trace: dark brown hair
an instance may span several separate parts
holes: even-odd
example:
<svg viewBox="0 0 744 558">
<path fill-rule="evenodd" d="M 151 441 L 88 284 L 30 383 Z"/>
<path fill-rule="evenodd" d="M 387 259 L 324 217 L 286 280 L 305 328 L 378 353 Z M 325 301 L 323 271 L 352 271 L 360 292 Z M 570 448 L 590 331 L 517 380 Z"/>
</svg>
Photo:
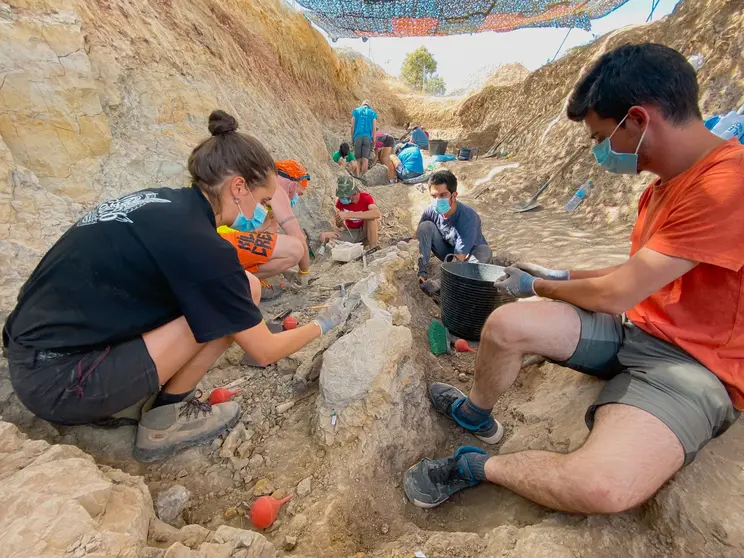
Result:
<svg viewBox="0 0 744 558">
<path fill-rule="evenodd" d="M 230 175 L 242 176 L 250 188 L 263 182 L 272 173 L 276 172 L 274 160 L 263 145 L 254 137 L 237 132 L 238 124 L 236 119 L 222 110 L 214 110 L 209 117 L 208 128 L 212 136 L 200 143 L 192 152 L 188 160 L 188 167 L 194 185 L 208 198 L 215 210 L 219 212 L 220 204 L 221 184 Z"/>
</svg>

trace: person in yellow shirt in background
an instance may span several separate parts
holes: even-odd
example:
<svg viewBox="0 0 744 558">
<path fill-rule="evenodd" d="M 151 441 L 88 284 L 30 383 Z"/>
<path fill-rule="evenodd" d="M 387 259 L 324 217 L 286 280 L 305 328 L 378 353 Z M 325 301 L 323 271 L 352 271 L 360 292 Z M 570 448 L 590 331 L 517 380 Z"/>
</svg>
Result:
<svg viewBox="0 0 744 558">
<path fill-rule="evenodd" d="M 261 300 L 265 301 L 277 298 L 282 293 L 282 286 L 270 283 L 267 279 L 279 275 L 295 266 L 299 267 L 295 282 L 301 287 L 307 286 L 310 272 L 310 257 L 305 235 L 292 209 L 308 187 L 310 176 L 302 164 L 295 160 L 276 161 L 278 187 L 268 204 L 259 206 L 250 221 L 255 230 L 248 232 L 239 232 L 223 225 L 217 229 L 220 235 L 237 249 L 239 260 L 245 270 L 257 276 L 261 281 L 262 291 Z M 278 234 L 279 226 L 285 234 Z"/>
</svg>

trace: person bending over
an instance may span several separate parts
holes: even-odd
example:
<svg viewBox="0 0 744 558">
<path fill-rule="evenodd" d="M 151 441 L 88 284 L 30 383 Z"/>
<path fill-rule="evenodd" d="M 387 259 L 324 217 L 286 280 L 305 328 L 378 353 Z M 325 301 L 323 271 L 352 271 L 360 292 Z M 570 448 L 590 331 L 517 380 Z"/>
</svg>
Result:
<svg viewBox="0 0 744 558">
<path fill-rule="evenodd" d="M 391 157 L 392 152 L 395 146 L 395 139 L 391 136 L 382 132 L 378 132 L 376 138 L 375 149 L 377 154 L 378 162 L 387 168 L 387 175 L 388 181 L 391 185 L 397 181 L 396 175 L 395 166 L 392 162 Z"/>
<path fill-rule="evenodd" d="M 420 219 L 416 235 L 419 242 L 418 277 L 419 286 L 429 295 L 436 293 L 439 289 L 439 282 L 428 278 L 428 267 L 432 252 L 441 261 L 451 255 L 457 260 L 475 263 L 490 263 L 492 252 L 482 232 L 481 218 L 474 209 L 457 200 L 457 178 L 450 170 L 442 170 L 433 173 L 429 180 L 429 191 L 432 201 L 430 206 L 425 209 Z"/>
<path fill-rule="evenodd" d="M 348 143 L 345 142 L 340 145 L 339 150 L 333 153 L 332 158 L 333 161 L 343 168 L 347 170 L 353 175 L 359 177 L 359 166 L 354 154 L 351 149 Z"/>
<path fill-rule="evenodd" d="M 418 146 L 412 143 L 406 143 L 399 147 L 396 154 L 391 154 L 391 159 L 397 176 L 401 181 L 410 180 L 419 177 L 424 174 L 423 158 L 420 150 Z"/>
<path fill-rule="evenodd" d="M 642 504 L 682 467 L 690 464 L 709 441 L 727 430 L 744 408 L 744 208 L 744 147 L 735 139 L 725 142 L 705 129 L 698 105 L 698 86 L 694 69 L 679 52 L 658 44 L 624 45 L 603 55 L 575 87 L 567 108 L 568 118 L 585 124 L 598 165 L 613 173 L 634 174 L 645 170 L 658 176 L 641 195 L 627 262 L 596 270 L 553 270 L 529 263 L 510 268 L 498 287 L 515 296 L 554 299 L 504 305 L 491 314 L 482 332 L 473 388 L 467 397 L 451 385 L 431 384 L 430 394 L 434 407 L 487 444 L 498 443 L 504 430 L 490 413 L 495 403 L 518 376 L 523 355 L 536 354 L 607 382 L 584 416 L 591 433 L 581 447 L 567 454 L 544 451 L 525 451 L 489 457 L 481 448 L 461 447 L 450 457 L 418 463 L 405 475 L 405 492 L 416 505 L 430 507 L 441 503 L 456 491 L 489 480 L 547 507 L 575 513 L 618 513 Z"/>
<path fill-rule="evenodd" d="M 347 312 L 335 302 L 319 320 L 297 329 L 272 335 L 256 306 L 260 296 L 259 280 L 242 269 L 235 250 L 216 233 L 217 226 L 230 225 L 237 230 L 246 231 L 275 193 L 276 185 L 275 163 L 257 139 L 237 132 L 237 120 L 222 111 L 214 111 L 208 119 L 211 136 L 194 149 L 187 162 L 194 186 L 180 189 L 156 188 L 143 190 L 103 203 L 82 217 L 52 246 L 20 291 L 16 306 L 5 322 L 2 337 L 8 353 L 10 380 L 19 399 L 33 414 L 55 424 L 76 425 L 111 421 L 111 417 L 157 393 L 151 409 L 140 416 L 134 451 L 135 458 L 146 461 L 163 458 L 182 448 L 211 441 L 237 422 L 241 411 L 236 401 L 212 405 L 194 398 L 194 389 L 212 364 L 235 342 L 257 362 L 267 364 L 292 354 L 345 319 Z M 173 234 L 178 238 L 179 249 L 173 250 Z"/>
<path fill-rule="evenodd" d="M 335 222 L 336 231 L 321 233 L 320 238 L 321 244 L 333 239 L 356 243 L 364 243 L 370 248 L 375 247 L 379 244 L 378 233 L 378 221 L 382 216 L 371 194 L 361 192 L 351 177 L 338 177 L 336 194 L 337 196 Z"/>
<path fill-rule="evenodd" d="M 273 284 L 267 280 L 299 265 L 296 283 L 300 286 L 306 286 L 309 279 L 310 267 L 309 251 L 305 235 L 293 211 L 299 199 L 305 192 L 309 184 L 310 176 L 302 164 L 295 160 L 276 161 L 278 187 L 267 206 L 268 210 L 264 216 L 262 211 L 252 220 L 247 228 L 253 230 L 237 231 L 225 226 L 218 229 L 219 234 L 236 248 L 240 262 L 244 269 L 254 274 L 261 280 L 262 300 L 267 301 L 278 297 L 282 292 L 282 287 L 278 284 Z M 280 227 L 285 234 L 277 234 Z"/>
</svg>

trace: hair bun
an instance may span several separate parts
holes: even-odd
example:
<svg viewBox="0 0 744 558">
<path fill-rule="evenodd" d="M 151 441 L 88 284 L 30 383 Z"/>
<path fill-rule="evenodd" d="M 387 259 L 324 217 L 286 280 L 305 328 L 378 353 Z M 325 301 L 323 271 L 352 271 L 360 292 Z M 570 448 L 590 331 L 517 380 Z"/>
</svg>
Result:
<svg viewBox="0 0 744 558">
<path fill-rule="evenodd" d="M 215 110 L 210 114 L 208 124 L 208 129 L 212 136 L 217 136 L 238 130 L 238 122 L 234 117 L 221 110 Z"/>
</svg>

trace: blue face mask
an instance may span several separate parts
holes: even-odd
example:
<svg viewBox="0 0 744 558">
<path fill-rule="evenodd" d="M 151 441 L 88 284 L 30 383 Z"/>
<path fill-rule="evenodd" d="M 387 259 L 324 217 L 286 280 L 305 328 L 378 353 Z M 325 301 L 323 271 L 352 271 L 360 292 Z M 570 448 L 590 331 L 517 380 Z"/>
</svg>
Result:
<svg viewBox="0 0 744 558">
<path fill-rule="evenodd" d="M 449 199 L 437 199 L 432 201 L 432 206 L 437 214 L 443 215 L 449 211 L 451 207 Z"/>
<path fill-rule="evenodd" d="M 295 207 L 299 199 L 299 197 L 297 193 L 295 193 L 295 194 L 291 200 L 290 201 L 290 205 L 291 207 Z"/>
<path fill-rule="evenodd" d="M 644 130 L 637 147 L 635 153 L 619 153 L 614 151 L 611 146 L 611 138 L 617 130 L 627 118 L 627 114 L 621 121 L 610 136 L 591 149 L 593 153 L 596 161 L 601 167 L 614 174 L 638 174 L 638 153 L 646 132 L 648 125 Z"/>
<path fill-rule="evenodd" d="M 348 198 L 339 198 L 339 200 L 343 205 L 347 205 L 351 203 L 351 200 Z"/>
<path fill-rule="evenodd" d="M 263 205 L 256 203 L 256 206 L 252 218 L 248 219 L 241 210 L 239 203 L 238 205 L 239 213 L 231 226 L 231 228 L 241 232 L 251 232 L 256 230 L 263 224 L 268 212 L 266 208 Z M 249 193 L 252 198 L 255 200 L 250 192 Z"/>
</svg>

